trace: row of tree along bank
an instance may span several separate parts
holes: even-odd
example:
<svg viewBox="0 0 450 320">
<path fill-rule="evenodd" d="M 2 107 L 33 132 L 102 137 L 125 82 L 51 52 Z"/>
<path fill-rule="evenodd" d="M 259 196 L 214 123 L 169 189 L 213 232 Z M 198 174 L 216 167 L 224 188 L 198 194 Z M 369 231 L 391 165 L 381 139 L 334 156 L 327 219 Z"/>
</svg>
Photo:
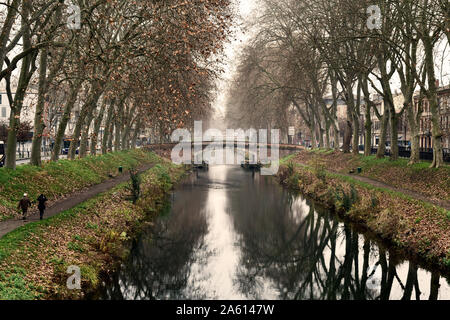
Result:
<svg viewBox="0 0 450 320">
<path fill-rule="evenodd" d="M 244 48 L 241 62 L 237 69 L 236 81 L 230 89 L 227 116 L 230 123 L 244 127 L 249 125 L 264 128 L 274 127 L 283 128 L 287 138 L 287 124 L 292 125 L 291 109 L 296 111 L 301 123 L 303 136 L 308 132 L 312 147 L 330 147 L 358 154 L 361 132 L 364 136 L 364 155 L 370 155 L 372 145 L 378 144 L 377 157 L 383 158 L 390 135 L 391 158 L 395 160 L 399 157 L 398 147 L 401 141 L 409 140 L 411 146 L 410 163 L 419 162 L 420 148 L 433 148 L 433 167 L 443 166 L 443 148 L 449 148 L 449 88 L 439 76 L 447 66 L 441 56 L 450 38 L 448 1 L 436 0 L 362 0 L 358 1 L 338 0 L 286 0 L 281 4 L 279 0 L 262 0 L 261 9 L 253 20 L 248 23 L 254 37 Z M 410 138 L 402 134 L 400 122 L 407 124 Z"/>
<path fill-rule="evenodd" d="M 44 221 L 26 225 L 4 236 L 0 241 L 0 299 L 80 299 L 99 285 L 102 272 L 108 272 L 113 268 L 114 264 L 127 256 L 127 243 L 143 224 L 157 214 L 173 184 L 181 178 L 185 172 L 183 167 L 175 166 L 165 159 L 154 156 L 157 160 L 153 168 L 138 177 L 139 197 L 134 197 L 136 185 L 125 183 L 72 209 Z M 75 266 L 81 269 L 81 290 L 68 290 L 67 281 L 71 274 L 67 274 L 69 266 Z"/>
<path fill-rule="evenodd" d="M 60 154 L 64 137 L 70 138 L 69 158 L 75 158 L 78 146 L 80 158 L 88 153 L 95 154 L 100 145 L 103 153 L 127 149 L 135 145 L 137 139 L 145 128 L 154 128 L 161 138 L 169 135 L 174 128 L 188 125 L 195 119 L 207 117 L 211 109 L 212 95 L 216 78 L 221 71 L 220 60 L 233 15 L 231 0 L 202 0 L 184 1 L 112 0 L 95 2 L 79 1 L 72 5 L 56 0 L 15 0 L 0 4 L 2 19 L 0 23 L 0 59 L 3 65 L 0 71 L 0 82 L 4 85 L 10 109 L 7 138 L 6 166 L 12 169 L 16 168 L 16 144 L 21 122 L 28 107 L 33 107 L 34 130 L 31 154 L 31 163 L 38 166 L 41 162 L 42 143 L 45 139 L 54 141 L 52 160 L 57 160 Z"/>
<path fill-rule="evenodd" d="M 450 273 L 450 211 L 410 197 L 402 193 L 374 186 L 343 174 L 335 173 L 325 170 L 325 166 L 318 157 L 308 162 L 303 162 L 294 156 L 283 159 L 278 176 L 280 183 L 305 195 L 317 201 L 340 216 L 362 225 L 399 249 L 418 257 L 428 263 L 441 269 L 446 273 Z"/>
</svg>

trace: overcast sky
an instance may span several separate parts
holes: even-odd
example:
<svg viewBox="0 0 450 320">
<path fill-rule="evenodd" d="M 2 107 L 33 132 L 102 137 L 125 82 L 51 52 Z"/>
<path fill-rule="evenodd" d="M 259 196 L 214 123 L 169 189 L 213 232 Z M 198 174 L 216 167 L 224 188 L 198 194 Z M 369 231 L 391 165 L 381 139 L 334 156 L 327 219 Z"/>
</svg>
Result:
<svg viewBox="0 0 450 320">
<path fill-rule="evenodd" d="M 243 32 L 242 28 L 238 27 L 235 29 L 236 35 L 229 44 L 226 45 L 225 53 L 224 70 L 225 71 L 218 83 L 218 89 L 217 98 L 214 104 L 214 108 L 217 113 L 218 122 L 221 122 L 220 119 L 225 113 L 225 108 L 227 97 L 227 89 L 228 85 L 233 78 L 237 67 L 239 63 L 239 54 L 246 43 L 250 39 L 250 35 Z M 258 0 L 234 0 L 240 16 L 236 24 L 239 25 L 250 18 L 254 12 L 256 8 Z"/>
</svg>

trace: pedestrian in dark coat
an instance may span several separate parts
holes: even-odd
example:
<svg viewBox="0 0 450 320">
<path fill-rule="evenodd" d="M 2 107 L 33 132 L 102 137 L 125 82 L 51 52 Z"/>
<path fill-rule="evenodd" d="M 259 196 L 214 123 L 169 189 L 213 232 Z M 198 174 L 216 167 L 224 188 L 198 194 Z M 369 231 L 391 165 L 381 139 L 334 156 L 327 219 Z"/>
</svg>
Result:
<svg viewBox="0 0 450 320">
<path fill-rule="evenodd" d="M 38 207 L 40 214 L 40 220 L 43 220 L 44 212 L 46 208 L 46 202 L 49 200 L 44 196 L 46 195 L 41 194 L 37 199 L 38 203 Z"/>
<path fill-rule="evenodd" d="M 28 209 L 31 205 L 31 202 L 28 197 L 27 193 L 25 193 L 23 197 L 19 202 L 18 207 L 18 209 L 21 209 L 23 214 L 23 220 L 26 220 L 26 216 Z"/>
</svg>

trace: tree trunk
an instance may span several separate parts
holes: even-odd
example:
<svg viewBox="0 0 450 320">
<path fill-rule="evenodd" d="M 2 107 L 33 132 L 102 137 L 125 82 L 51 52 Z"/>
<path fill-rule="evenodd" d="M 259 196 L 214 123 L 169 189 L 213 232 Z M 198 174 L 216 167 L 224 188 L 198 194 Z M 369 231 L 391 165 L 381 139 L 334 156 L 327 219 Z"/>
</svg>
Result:
<svg viewBox="0 0 450 320">
<path fill-rule="evenodd" d="M 360 116 L 361 94 L 361 81 L 358 81 L 357 90 L 357 101 L 355 106 L 354 104 L 353 119 L 353 146 L 352 153 L 355 155 L 359 155 L 359 151 L 360 129 Z"/>
<path fill-rule="evenodd" d="M 407 280 L 405 285 L 404 294 L 402 298 L 402 300 L 411 300 L 412 292 L 414 288 L 414 285 L 417 279 L 417 268 L 413 262 L 409 262 L 409 266 Z"/>
<path fill-rule="evenodd" d="M 89 112 L 85 120 L 84 129 L 81 134 L 80 144 L 79 157 L 83 158 L 87 155 L 87 151 L 89 142 L 89 135 L 91 124 L 93 120 L 94 116 L 94 111 L 97 107 L 91 107 Z"/>
<path fill-rule="evenodd" d="M 390 159 L 394 161 L 398 159 L 399 155 L 398 140 L 398 116 L 396 112 L 395 107 L 391 104 L 389 113 L 390 117 L 390 125 L 391 145 L 391 154 Z"/>
<path fill-rule="evenodd" d="M 38 100 L 36 107 L 34 123 L 34 134 L 32 143 L 31 160 L 31 164 L 37 166 L 41 165 L 41 151 L 43 135 L 46 125 L 44 121 L 45 103 L 45 98 L 48 92 L 50 83 L 53 81 L 59 71 L 63 66 L 67 51 L 63 52 L 56 62 L 54 61 L 47 77 L 48 59 L 48 48 L 44 47 L 41 51 L 40 56 L 40 61 Z M 59 5 L 53 18 L 54 26 L 58 25 L 62 15 L 62 9 Z"/>
<path fill-rule="evenodd" d="M 115 151 L 119 151 L 124 147 L 121 143 L 123 130 L 124 126 L 125 117 L 124 110 L 126 97 L 121 102 L 117 110 L 117 113 L 115 119 L 115 130 L 114 145 L 114 149 Z"/>
<path fill-rule="evenodd" d="M 83 124 L 84 124 L 84 120 L 86 117 L 87 110 L 85 109 L 87 108 L 86 104 L 85 104 L 82 109 L 77 120 L 74 131 L 72 135 L 72 139 L 70 145 L 68 153 L 68 159 L 73 160 L 75 159 L 76 151 L 78 147 L 78 145 Z"/>
<path fill-rule="evenodd" d="M 70 119 L 72 110 L 76 102 L 79 90 L 81 89 L 82 81 L 78 79 L 71 91 L 68 99 L 65 106 L 63 115 L 61 119 L 55 139 L 55 143 L 53 151 L 51 161 L 58 161 L 59 157 L 62 147 L 62 145 L 68 123 Z"/>
<path fill-rule="evenodd" d="M 136 125 L 133 133 L 132 142 L 131 148 L 135 149 L 137 145 L 137 139 L 141 129 L 141 124 L 142 122 L 141 117 L 138 117 Z"/>
<path fill-rule="evenodd" d="M 120 122 L 116 117 L 115 126 L 115 130 L 114 147 L 114 151 L 120 151 L 121 145 L 121 129 Z"/>
<path fill-rule="evenodd" d="M 386 149 L 387 133 L 389 118 L 389 113 L 388 109 L 384 106 L 384 111 L 381 122 L 381 128 L 380 139 L 376 157 L 379 159 L 384 158 L 385 156 Z"/>
<path fill-rule="evenodd" d="M 365 118 L 365 124 L 364 122 L 365 131 L 364 153 L 365 156 L 369 156 L 371 155 L 372 141 L 372 129 L 371 110 L 370 103 L 366 103 Z"/>
<path fill-rule="evenodd" d="M 9 125 L 7 140 L 6 161 L 5 167 L 11 169 L 16 169 L 16 158 L 17 136 L 17 132 L 20 125 L 20 112 L 18 115 L 15 108 L 11 108 L 11 111 Z"/>
<path fill-rule="evenodd" d="M 107 101 L 103 101 L 100 111 L 98 115 L 95 120 L 94 125 L 93 132 L 91 136 L 90 151 L 91 155 L 96 155 L 97 149 L 98 137 L 101 125 L 104 115 L 107 103 L 105 102 Z M 111 104 L 115 103 L 112 100 Z"/>
<path fill-rule="evenodd" d="M 312 104 L 311 107 L 311 112 L 313 119 L 313 121 L 317 124 L 316 126 L 317 130 L 316 134 L 318 139 L 317 138 L 318 147 L 320 148 L 324 148 L 324 135 L 325 131 L 322 126 L 322 120 L 320 116 L 319 109 L 319 105 L 317 104 Z"/>
<path fill-rule="evenodd" d="M 316 121 L 312 120 L 310 126 L 309 126 L 311 137 L 311 146 L 313 149 L 317 147 L 316 141 L 316 129 L 315 122 Z"/>
<path fill-rule="evenodd" d="M 431 278 L 430 293 L 429 300 L 436 300 L 438 299 L 440 284 L 440 275 L 438 272 L 434 271 L 435 272 L 432 272 Z"/>
<path fill-rule="evenodd" d="M 420 139 L 419 135 L 420 119 L 422 112 L 422 97 L 419 101 L 417 110 L 416 110 L 413 96 L 416 84 L 414 74 L 417 74 L 417 51 L 418 39 L 412 39 L 409 35 L 404 38 L 405 56 L 404 67 L 397 68 L 401 84 L 401 90 L 404 97 L 404 111 L 405 109 L 411 137 L 411 153 L 408 165 L 411 165 L 420 161 Z M 426 76 L 426 72 L 423 72 L 422 76 Z M 408 31 L 411 26 L 407 24 Z"/>
<path fill-rule="evenodd" d="M 132 108 L 130 110 L 125 120 L 123 123 L 122 142 L 122 148 L 124 149 L 128 149 L 129 147 L 129 139 L 133 123 L 132 119 L 137 107 L 135 103 Z"/>
<path fill-rule="evenodd" d="M 82 108 L 74 130 L 73 136 L 73 140 L 71 141 L 68 158 L 72 160 L 75 159 L 76 151 L 80 138 L 81 131 L 84 126 L 86 118 L 89 114 L 92 109 L 96 106 L 97 102 L 100 97 L 102 93 L 102 89 L 98 88 L 95 83 L 92 88 L 93 92 L 89 96 L 86 102 Z"/>
<path fill-rule="evenodd" d="M 340 133 L 337 126 L 335 122 L 333 124 L 334 145 L 333 147 L 335 150 L 339 150 L 340 146 Z"/>
<path fill-rule="evenodd" d="M 372 108 L 376 108 L 373 103 L 370 97 L 370 93 L 368 87 L 368 75 L 364 73 L 361 77 L 361 83 L 360 81 L 362 91 L 364 95 L 365 103 L 364 127 L 365 131 L 364 136 L 364 156 L 370 156 L 372 147 L 372 127 L 373 123 L 371 118 L 371 114 Z"/>
<path fill-rule="evenodd" d="M 346 125 L 344 131 L 343 148 L 343 152 L 346 153 L 350 153 L 350 146 L 352 138 L 352 126 L 351 121 L 347 120 L 346 123 Z"/>
<path fill-rule="evenodd" d="M 337 86 L 338 84 L 338 80 L 335 75 L 333 71 L 330 70 L 329 75 L 330 73 L 330 78 L 332 95 L 333 101 L 331 109 L 332 119 L 333 132 L 334 138 L 334 146 L 333 146 L 335 150 L 339 150 L 340 146 L 340 134 L 338 126 L 337 112 L 338 98 L 338 90 Z"/>
<path fill-rule="evenodd" d="M 319 144 L 320 148 L 324 148 L 324 131 L 320 126 L 318 131 L 319 133 Z"/>
<path fill-rule="evenodd" d="M 114 135 L 113 133 L 115 129 L 115 119 L 114 121 L 111 125 L 110 133 L 109 136 L 107 145 L 108 149 L 108 150 L 112 152 L 113 150 L 113 139 Z"/>
<path fill-rule="evenodd" d="M 398 160 L 398 116 L 396 112 L 391 88 L 390 81 L 394 73 L 394 67 L 392 64 L 389 71 L 388 69 L 388 65 L 391 58 L 388 53 L 389 48 L 386 44 L 382 44 L 380 50 L 377 55 L 378 69 L 380 70 L 381 76 L 379 80 L 383 91 L 384 106 L 385 112 L 389 111 L 390 137 L 391 141 L 390 152 L 391 160 Z"/>
<path fill-rule="evenodd" d="M 436 79 L 434 67 L 433 46 L 428 36 L 425 36 L 423 40 L 424 47 L 425 51 L 425 61 L 427 73 L 428 83 L 428 89 L 426 93 L 427 97 L 429 101 L 430 109 L 432 116 L 432 131 L 433 157 L 433 161 L 430 167 L 435 168 L 441 167 L 444 163 L 443 159 L 442 138 L 443 134 L 440 125 L 440 119 L 438 102 L 437 91 Z"/>
<path fill-rule="evenodd" d="M 37 166 L 41 166 L 41 154 L 42 138 L 43 132 L 45 128 L 44 117 L 43 112 L 44 114 L 45 96 L 47 91 L 46 76 L 47 70 L 48 50 L 49 49 L 45 48 L 41 51 L 40 60 L 39 84 L 38 101 L 36 107 L 34 123 L 34 132 L 32 144 L 31 157 L 31 164 Z"/>
<path fill-rule="evenodd" d="M 35 70 L 34 62 L 37 57 L 30 54 L 23 59 L 19 78 L 17 87 L 17 91 L 11 106 L 10 124 L 7 141 L 6 160 L 6 167 L 10 169 L 16 169 L 17 130 L 19 129 L 21 112 L 28 85 Z M 22 26 L 26 28 L 23 37 L 23 50 L 28 50 L 31 46 L 30 27 L 26 25 L 29 14 L 30 5 L 31 5 L 29 1 L 24 1 L 22 8 Z"/>
<path fill-rule="evenodd" d="M 105 125 L 104 133 L 102 143 L 102 154 L 106 154 L 109 150 L 108 149 L 108 145 L 109 137 L 112 136 L 114 111 L 115 107 L 114 103 L 111 103 L 111 104 L 108 109 L 108 113 L 107 118 Z"/>
<path fill-rule="evenodd" d="M 355 155 L 359 155 L 359 137 L 360 139 L 359 130 L 360 125 L 358 116 L 356 115 L 354 115 L 353 120 L 353 140 L 352 145 L 353 143 L 352 153 Z"/>
<path fill-rule="evenodd" d="M 407 107 L 407 113 L 409 126 L 410 130 L 411 140 L 411 153 L 409 161 L 409 165 L 415 164 L 416 163 L 420 161 L 420 143 L 419 126 L 417 122 L 417 118 L 414 109 L 415 108 L 411 106 L 412 103 L 409 104 L 411 105 Z"/>
<path fill-rule="evenodd" d="M 346 90 L 345 95 L 346 93 L 347 115 L 347 119 L 346 123 L 347 125 L 345 129 L 344 135 L 343 152 L 346 153 L 350 153 L 350 146 L 352 139 L 352 127 L 354 108 L 354 99 L 352 82 L 349 79 L 346 84 Z"/>
</svg>

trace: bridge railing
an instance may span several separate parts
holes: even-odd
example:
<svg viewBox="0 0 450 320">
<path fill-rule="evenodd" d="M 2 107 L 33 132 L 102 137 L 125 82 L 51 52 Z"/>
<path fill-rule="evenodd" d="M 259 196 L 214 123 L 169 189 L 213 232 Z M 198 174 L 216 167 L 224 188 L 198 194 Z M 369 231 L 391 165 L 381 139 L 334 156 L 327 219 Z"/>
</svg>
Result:
<svg viewBox="0 0 450 320">
<path fill-rule="evenodd" d="M 145 148 L 149 149 L 156 148 L 163 149 L 172 148 L 175 146 L 181 144 L 179 143 L 163 143 L 159 144 L 148 144 L 142 147 Z M 252 143 L 241 141 L 236 141 L 238 142 L 234 142 L 234 147 L 239 147 L 243 145 L 247 148 L 248 147 L 250 147 L 250 145 L 254 145 L 258 148 L 262 146 L 264 146 L 270 148 L 272 147 L 272 144 L 268 144 Z M 305 150 L 305 147 L 299 145 L 289 144 L 277 144 L 279 145 L 274 145 L 275 148 L 276 146 L 280 149 L 289 150 Z M 200 143 L 190 142 L 192 143 L 187 143 L 185 144 L 190 144 L 193 146 L 201 144 L 201 145 L 205 147 L 211 145 L 212 142 L 204 142 Z M 227 142 L 223 142 L 223 146 L 225 147 L 228 145 Z"/>
</svg>

